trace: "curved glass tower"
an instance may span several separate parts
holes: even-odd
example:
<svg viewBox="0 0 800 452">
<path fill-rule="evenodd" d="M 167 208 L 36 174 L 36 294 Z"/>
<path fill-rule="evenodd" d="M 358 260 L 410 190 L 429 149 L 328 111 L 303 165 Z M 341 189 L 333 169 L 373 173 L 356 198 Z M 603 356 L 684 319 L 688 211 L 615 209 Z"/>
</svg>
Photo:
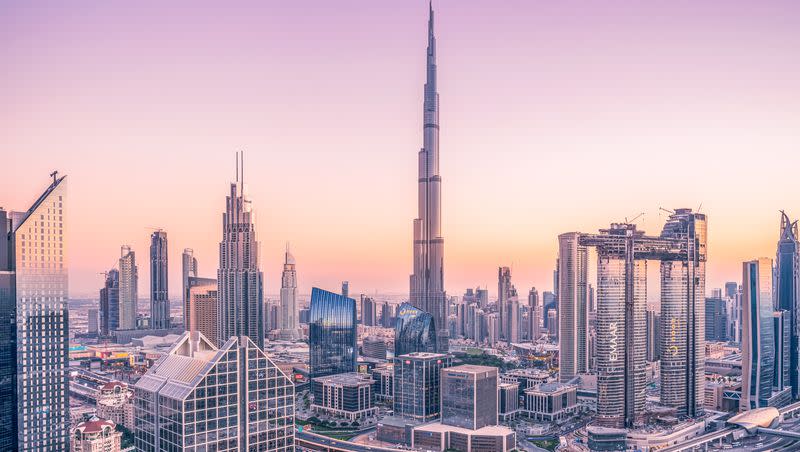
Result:
<svg viewBox="0 0 800 452">
<path fill-rule="evenodd" d="M 798 340 L 798 321 L 800 314 L 798 303 L 800 299 L 800 244 L 798 240 L 798 228 L 797 221 L 792 222 L 782 210 L 781 215 L 781 225 L 780 238 L 777 245 L 776 266 L 776 302 L 779 309 L 785 311 L 788 318 L 790 335 L 789 346 L 789 371 L 790 379 L 788 383 L 792 388 L 793 398 L 800 398 L 800 340 Z"/>
<path fill-rule="evenodd" d="M 404 303 L 400 307 L 395 326 L 395 356 L 399 356 L 415 352 L 427 352 L 432 353 L 436 352 L 437 344 L 435 321 L 432 315 L 417 308 L 408 303 Z"/>
<path fill-rule="evenodd" d="M 314 287 L 312 290 L 309 327 L 310 378 L 356 371 L 357 336 L 356 309 L 355 300 L 344 296 Z"/>
</svg>

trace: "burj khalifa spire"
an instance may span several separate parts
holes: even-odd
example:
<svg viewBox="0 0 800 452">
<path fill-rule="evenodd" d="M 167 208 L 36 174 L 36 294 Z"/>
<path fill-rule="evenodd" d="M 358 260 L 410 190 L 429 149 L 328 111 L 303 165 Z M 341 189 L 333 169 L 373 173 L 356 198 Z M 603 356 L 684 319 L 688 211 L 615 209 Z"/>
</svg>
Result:
<svg viewBox="0 0 800 452">
<path fill-rule="evenodd" d="M 443 264 L 443 238 L 441 232 L 441 179 L 439 171 L 439 98 L 437 90 L 436 61 L 436 42 L 434 34 L 434 13 L 431 5 L 429 14 L 428 33 L 427 60 L 426 68 L 427 74 L 424 90 L 423 117 L 423 146 L 419 153 L 418 202 L 419 206 L 418 217 L 414 220 L 413 265 L 413 273 L 410 277 L 410 301 L 415 307 L 432 314 L 437 332 L 437 350 L 446 352 L 448 348 L 447 305 L 443 282 L 444 277 Z"/>
</svg>

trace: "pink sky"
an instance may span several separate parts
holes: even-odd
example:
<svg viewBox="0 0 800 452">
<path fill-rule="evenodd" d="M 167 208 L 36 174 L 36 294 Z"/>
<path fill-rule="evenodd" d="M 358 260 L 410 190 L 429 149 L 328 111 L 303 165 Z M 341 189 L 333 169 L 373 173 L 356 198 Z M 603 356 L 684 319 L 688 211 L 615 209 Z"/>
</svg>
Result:
<svg viewBox="0 0 800 452">
<path fill-rule="evenodd" d="M 301 293 L 316 285 L 332 289 L 348 278 L 353 292 L 407 291 L 411 262 L 411 222 L 416 213 L 416 153 L 421 145 L 421 116 L 427 6 L 426 2 L 308 1 L 221 4 L 217 2 L 0 2 L 0 174 L 0 206 L 26 209 L 48 182 L 48 173 L 57 168 L 70 178 L 69 247 L 72 296 L 96 295 L 102 272 L 115 264 L 121 243 L 131 243 L 139 258 L 142 297 L 148 297 L 148 226 L 162 226 L 169 234 L 171 291 L 177 297 L 180 286 L 180 251 L 194 247 L 203 277 L 215 275 L 224 197 L 234 173 L 234 151 L 245 149 L 246 176 L 257 213 L 267 293 L 277 293 L 284 242 L 290 241 L 297 260 Z M 741 261 L 774 254 L 781 208 L 799 217 L 800 117 L 800 6 L 791 1 L 508 2 L 436 0 L 441 108 L 441 164 L 444 186 L 445 281 L 448 293 L 461 294 L 466 286 L 488 285 L 494 297 L 497 265 L 514 265 L 514 282 L 523 295 L 531 285 L 550 291 L 558 233 L 572 230 L 591 231 L 645 211 L 642 229 L 657 234 L 664 220 L 657 207 L 702 207 L 709 216 L 709 289 L 741 277 Z"/>
</svg>

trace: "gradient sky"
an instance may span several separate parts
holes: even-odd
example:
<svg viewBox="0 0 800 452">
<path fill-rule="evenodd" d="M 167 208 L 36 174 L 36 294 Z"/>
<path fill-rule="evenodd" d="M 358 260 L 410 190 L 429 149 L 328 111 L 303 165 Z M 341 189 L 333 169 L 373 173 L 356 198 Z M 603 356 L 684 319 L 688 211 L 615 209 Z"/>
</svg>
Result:
<svg viewBox="0 0 800 452">
<path fill-rule="evenodd" d="M 116 264 L 121 243 L 132 244 L 140 260 L 140 295 L 148 297 L 148 226 L 164 227 L 169 233 L 171 292 L 177 299 L 180 288 L 180 251 L 194 247 L 202 276 L 215 276 L 224 198 L 234 174 L 234 151 L 245 149 L 246 179 L 256 209 L 267 293 L 277 294 L 284 243 L 290 241 L 297 260 L 300 291 L 307 294 L 312 285 L 335 289 L 343 278 L 351 281 L 351 292 L 406 292 L 411 268 L 412 219 L 416 216 L 416 154 L 420 146 L 427 3 L 423 1 L 137 2 L 0 2 L 0 206 L 26 209 L 46 185 L 53 168 L 70 175 L 69 232 L 71 296 L 97 295 L 104 271 Z M 646 211 L 637 223 L 649 233 L 658 233 L 665 218 L 657 207 L 699 207 L 709 215 L 708 289 L 741 278 L 741 261 L 775 254 L 780 208 L 800 217 L 800 58 L 800 4 L 792 1 L 489 1 L 435 0 L 441 106 L 441 159 L 446 290 L 459 296 L 467 286 L 488 285 L 494 297 L 498 265 L 514 265 L 514 282 L 523 295 L 531 285 L 550 291 L 558 233 L 574 230 L 589 232 Z"/>
</svg>

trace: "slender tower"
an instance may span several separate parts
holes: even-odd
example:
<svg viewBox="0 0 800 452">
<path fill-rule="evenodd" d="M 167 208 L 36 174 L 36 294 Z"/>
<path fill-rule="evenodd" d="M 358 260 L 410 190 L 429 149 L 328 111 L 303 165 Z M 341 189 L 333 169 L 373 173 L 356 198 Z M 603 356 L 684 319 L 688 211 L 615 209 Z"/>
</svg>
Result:
<svg viewBox="0 0 800 452">
<path fill-rule="evenodd" d="M 439 172 L 439 101 L 436 83 L 436 44 L 434 34 L 434 14 L 431 5 L 429 13 L 427 57 L 427 76 L 424 88 L 423 121 L 423 146 L 419 153 L 418 200 L 419 204 L 418 217 L 414 220 L 413 265 L 413 273 L 410 277 L 410 301 L 416 307 L 433 315 L 438 337 L 437 343 L 440 351 L 446 352 L 448 348 L 448 334 L 446 318 L 446 298 L 443 282 L 443 238 L 441 232 L 441 178 Z"/>
<path fill-rule="evenodd" d="M 289 250 L 289 246 L 287 243 L 285 254 L 285 260 L 282 273 L 280 295 L 280 303 L 281 315 L 279 325 L 283 334 L 293 334 L 298 328 L 296 298 L 296 292 L 297 284 L 296 280 L 295 259 Z"/>
<path fill-rule="evenodd" d="M 170 327 L 170 306 L 168 294 L 168 248 L 167 233 L 160 228 L 152 233 L 151 237 L 150 256 L 150 277 L 151 319 L 150 326 L 155 329 L 165 329 Z"/>
</svg>

